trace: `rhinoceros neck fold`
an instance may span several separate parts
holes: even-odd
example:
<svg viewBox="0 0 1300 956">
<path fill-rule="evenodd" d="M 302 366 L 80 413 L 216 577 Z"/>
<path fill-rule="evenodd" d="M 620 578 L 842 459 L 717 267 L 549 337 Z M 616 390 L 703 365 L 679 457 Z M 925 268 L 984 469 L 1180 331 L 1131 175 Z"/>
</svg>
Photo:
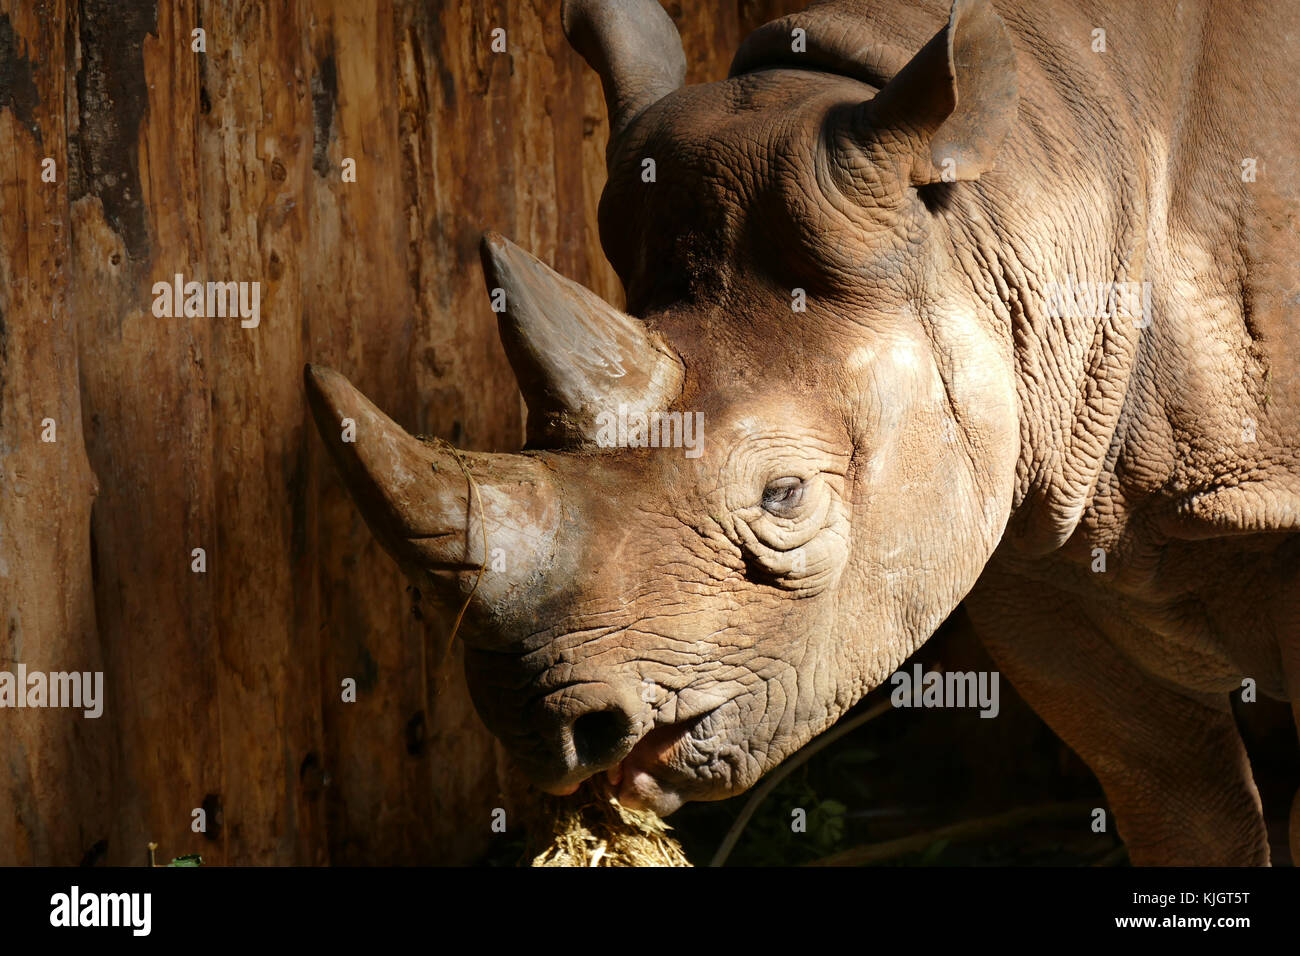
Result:
<svg viewBox="0 0 1300 956">
<path fill-rule="evenodd" d="M 1151 276 L 1143 216 L 1146 187 L 1138 164 L 1125 157 L 1122 138 L 1104 157 L 1096 144 L 1082 150 L 1070 150 L 1021 121 L 994 169 L 977 183 L 933 187 L 936 210 L 951 238 L 950 245 L 1013 359 L 1020 419 L 1020 456 L 1013 510 L 1005 540 L 1019 550 L 1037 555 L 1060 548 L 1074 532 L 1091 499 L 1099 477 L 1119 452 L 1119 426 L 1131 401 L 1130 380 L 1141 359 L 1142 336 L 1151 316 Z M 1103 191 L 1094 184 L 1103 178 L 1112 185 Z"/>
</svg>

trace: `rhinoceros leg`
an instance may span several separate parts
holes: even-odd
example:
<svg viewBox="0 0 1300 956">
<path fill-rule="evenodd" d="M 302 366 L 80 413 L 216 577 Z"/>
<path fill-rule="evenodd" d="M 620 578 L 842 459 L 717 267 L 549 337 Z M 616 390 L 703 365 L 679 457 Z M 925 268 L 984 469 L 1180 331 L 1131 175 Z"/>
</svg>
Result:
<svg viewBox="0 0 1300 956">
<path fill-rule="evenodd" d="M 1058 735 L 1077 752 L 1098 777 L 1108 797 L 1118 830 L 1135 865 L 1268 865 L 1269 851 L 1260 800 L 1226 695 L 1186 695 L 1140 671 L 1088 622 L 1091 609 L 1069 594 L 1042 594 L 1040 587 L 1003 578 L 990 585 L 983 581 L 966 602 L 982 641 L 1015 688 Z"/>
</svg>

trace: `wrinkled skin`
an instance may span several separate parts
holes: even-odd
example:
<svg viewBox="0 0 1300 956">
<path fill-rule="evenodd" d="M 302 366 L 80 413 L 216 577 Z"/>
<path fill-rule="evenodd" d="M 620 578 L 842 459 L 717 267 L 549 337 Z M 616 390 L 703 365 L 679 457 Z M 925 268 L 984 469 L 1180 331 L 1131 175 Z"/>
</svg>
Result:
<svg viewBox="0 0 1300 956">
<path fill-rule="evenodd" d="M 1230 30 L 1208 29 L 1199 3 L 1157 12 L 997 3 L 1006 32 L 984 2 L 957 5 L 830 2 L 752 36 L 727 81 L 678 90 L 662 22 L 603 20 L 600 4 L 569 3 L 565 27 L 605 80 L 613 128 L 601 237 L 649 339 L 621 331 L 621 355 L 641 354 L 646 407 L 704 413 L 704 450 L 597 448 L 576 386 L 558 400 L 557 371 L 503 320 L 503 334 L 530 407 L 530 452 L 465 458 L 480 498 L 443 451 L 411 442 L 334 374 L 308 370 L 313 408 L 328 440 L 348 413 L 360 423 L 356 448 L 330 443 L 372 528 L 412 574 L 457 598 L 471 593 L 487 540 L 511 569 L 485 572 L 466 615 L 467 673 L 479 712 L 536 782 L 560 794 L 603 772 L 626 802 L 669 814 L 686 800 L 724 798 L 752 785 L 892 673 L 963 599 L 995 660 L 1027 700 L 1099 774 L 1135 863 L 1265 863 L 1269 857 L 1258 799 L 1227 700 L 1250 677 L 1262 693 L 1300 702 L 1300 470 L 1297 420 L 1295 172 L 1283 149 L 1297 141 L 1295 111 L 1260 111 L 1257 101 L 1300 105 L 1289 51 L 1265 8 L 1243 8 Z M 1153 324 L 1141 330 L 1127 317 L 1049 317 L 1043 288 L 1070 275 L 1089 282 L 1151 282 Z M 957 108 L 925 61 L 867 105 L 947 21 L 955 43 Z M 488 244 L 484 262 L 516 301 L 509 265 L 519 250 Z M 808 59 L 788 54 L 791 27 L 808 29 Z M 941 157 L 958 155 L 957 182 L 938 182 Z M 1247 184 L 1238 175 L 1246 155 L 1270 172 Z M 1091 53 L 1091 29 L 1106 27 L 1113 52 Z M 565 312 L 559 298 L 541 298 L 537 314 Z M 644 158 L 656 160 L 655 183 L 641 180 Z M 805 290 L 807 311 L 792 311 L 793 289 Z M 1252 63 L 1249 90 L 1234 71 Z"/>
</svg>

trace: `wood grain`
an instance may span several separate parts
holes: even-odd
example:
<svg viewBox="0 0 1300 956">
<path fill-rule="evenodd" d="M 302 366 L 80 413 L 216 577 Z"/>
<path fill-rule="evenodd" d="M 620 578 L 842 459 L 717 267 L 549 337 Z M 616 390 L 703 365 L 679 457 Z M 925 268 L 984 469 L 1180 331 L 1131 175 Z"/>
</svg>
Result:
<svg viewBox="0 0 1300 956">
<path fill-rule="evenodd" d="M 518 827 L 531 803 L 472 709 L 456 657 L 439 667 L 450 615 L 417 598 L 361 522 L 307 422 L 300 371 L 308 360 L 338 368 L 405 427 L 474 449 L 516 450 L 523 440 L 523 412 L 482 283 L 477 246 L 483 230 L 496 229 L 617 304 L 622 291 L 601 253 L 596 226 L 607 126 L 598 81 L 562 38 L 558 2 L 367 0 L 185 0 L 158 4 L 137 0 L 0 0 L 0 155 L 7 170 L 0 194 L 0 668 L 104 670 L 108 702 L 98 721 L 57 710 L 0 711 L 0 863 L 143 863 L 151 840 L 162 858 L 196 852 L 213 864 L 463 863 L 492 848 L 491 811 L 501 805 Z M 683 36 L 692 82 L 720 80 L 743 33 L 797 4 L 741 0 L 714 5 L 667 4 Z M 259 282 L 261 325 L 247 330 L 234 318 L 156 318 L 151 286 L 178 273 L 187 280 Z M 57 160 L 57 183 L 40 182 L 40 160 Z M 42 418 L 57 420 L 57 443 L 39 441 Z M 342 680 L 358 682 L 357 703 L 342 702 Z M 506 29 L 506 52 L 489 49 L 494 28 Z M 206 550 L 206 572 L 191 571 L 192 549 Z M 194 809 L 206 810 L 207 832 L 192 830 Z M 192 50 L 192 30 L 205 30 L 205 52 Z M 342 181 L 346 159 L 355 160 L 356 182 Z"/>
</svg>

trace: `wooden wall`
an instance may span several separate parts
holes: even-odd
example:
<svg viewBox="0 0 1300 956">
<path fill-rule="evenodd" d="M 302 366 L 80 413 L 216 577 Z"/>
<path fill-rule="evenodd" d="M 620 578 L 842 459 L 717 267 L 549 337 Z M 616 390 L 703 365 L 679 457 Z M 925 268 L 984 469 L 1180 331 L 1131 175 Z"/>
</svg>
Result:
<svg viewBox="0 0 1300 956">
<path fill-rule="evenodd" d="M 0 669 L 104 671 L 106 704 L 98 721 L 64 710 L 0 710 L 0 864 L 142 863 L 151 840 L 162 858 L 200 852 L 208 863 L 268 864 L 469 862 L 489 847 L 491 808 L 521 802 L 501 755 L 471 709 L 457 659 L 440 669 L 447 618 L 418 605 L 343 493 L 305 412 L 300 369 L 309 360 L 338 368 L 406 427 L 475 449 L 513 450 L 522 442 L 522 411 L 482 285 L 476 243 L 493 228 L 616 302 L 621 295 L 594 231 L 607 129 L 598 81 L 562 38 L 558 0 L 172 0 L 0 0 Z M 682 33 L 693 83 L 719 79 L 747 30 L 802 4 L 783 0 L 667 4 Z M 261 282 L 261 325 L 246 330 L 236 318 L 156 318 L 152 285 L 179 273 L 187 280 Z M 342 678 L 358 680 L 358 702 L 341 702 Z M 508 52 L 492 53 L 490 32 L 504 27 Z M 206 809 L 208 833 L 191 832 L 193 809 Z M 206 550 L 206 571 L 192 571 L 192 549 Z M 356 183 L 342 181 L 344 159 L 355 159 Z M 40 440 L 45 418 L 56 422 L 55 442 Z M 44 159 L 55 160 L 55 181 L 41 181 Z M 192 50 L 194 29 L 204 30 L 205 52 Z"/>
</svg>

